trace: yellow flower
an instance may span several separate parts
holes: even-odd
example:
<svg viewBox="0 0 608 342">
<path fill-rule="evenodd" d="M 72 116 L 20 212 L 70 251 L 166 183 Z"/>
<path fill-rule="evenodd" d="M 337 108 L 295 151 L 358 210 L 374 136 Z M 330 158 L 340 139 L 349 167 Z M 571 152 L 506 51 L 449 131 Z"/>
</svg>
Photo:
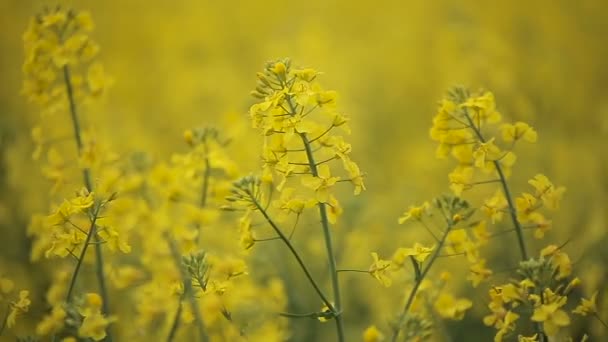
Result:
<svg viewBox="0 0 608 342">
<path fill-rule="evenodd" d="M 316 76 L 320 74 L 319 72 L 315 70 L 310 68 L 305 68 L 307 69 L 294 70 L 293 72 L 295 76 L 302 80 L 306 82 L 310 82 L 314 80 Z"/>
<path fill-rule="evenodd" d="M 314 190 L 315 190 L 316 196 L 317 201 L 321 203 L 328 203 L 330 194 L 329 191 L 335 184 L 340 178 L 331 176 L 330 169 L 328 165 L 324 164 L 318 167 L 318 176 L 316 177 L 302 178 L 302 184 Z"/>
<path fill-rule="evenodd" d="M 548 336 L 555 336 L 560 328 L 570 325 L 570 319 L 566 312 L 560 308 L 563 304 L 559 302 L 553 302 L 548 304 L 542 304 L 536 307 L 532 316 L 530 320 L 537 322 L 542 322 L 544 331 L 546 332 Z M 565 301 L 562 302 L 565 304 Z"/>
<path fill-rule="evenodd" d="M 496 111 L 496 106 L 494 96 L 491 92 L 486 92 L 478 96 L 474 96 L 467 99 L 461 106 L 465 108 L 472 109 L 472 120 L 475 125 L 480 126 L 486 122 L 491 124 L 500 122 L 501 118 L 500 112 Z"/>
<path fill-rule="evenodd" d="M 240 244 L 243 249 L 246 250 L 250 249 L 255 243 L 255 238 L 252 231 L 251 226 L 251 220 L 250 211 L 247 211 L 243 217 L 239 219 L 240 240 Z"/>
<path fill-rule="evenodd" d="M 113 284 L 117 289 L 123 289 L 127 288 L 131 286 L 135 283 L 145 278 L 145 273 L 140 269 L 130 265 L 124 265 L 116 268 L 112 267 L 109 268 L 109 277 Z"/>
<path fill-rule="evenodd" d="M 82 324 L 78 330 L 78 336 L 85 338 L 91 338 L 96 341 L 103 340 L 106 336 L 106 329 L 108 325 L 115 321 L 114 317 L 108 318 L 104 317 L 100 312 L 96 312 L 84 317 Z"/>
<path fill-rule="evenodd" d="M 559 208 L 559 203 L 566 189 L 563 187 L 555 187 L 544 174 L 537 174 L 534 178 L 529 181 L 529 184 L 533 186 L 536 190 L 536 196 L 542 199 L 544 205 L 549 209 L 554 210 Z"/>
<path fill-rule="evenodd" d="M 461 196 L 463 191 L 468 189 L 471 187 L 470 183 L 472 182 L 474 171 L 473 167 L 458 167 L 448 175 L 450 184 L 450 188 L 456 196 Z"/>
<path fill-rule="evenodd" d="M 282 62 L 278 62 L 276 63 L 275 63 L 271 70 L 274 73 L 280 77 L 284 77 L 287 69 L 286 65 Z"/>
<path fill-rule="evenodd" d="M 75 19 L 76 23 L 83 29 L 86 31 L 91 31 L 94 29 L 94 25 L 90 12 L 86 11 L 81 11 L 76 15 Z"/>
<path fill-rule="evenodd" d="M 384 335 L 379 331 L 375 325 L 371 325 L 373 326 L 370 326 L 364 331 L 363 336 L 363 341 L 366 342 L 379 342 L 384 340 Z"/>
<path fill-rule="evenodd" d="M 485 265 L 486 261 L 484 259 L 480 259 L 479 261 L 470 266 L 469 270 L 469 274 L 466 279 L 472 282 L 473 287 L 477 287 L 480 283 L 490 277 L 493 273 L 491 270 L 486 268 Z"/>
<path fill-rule="evenodd" d="M 11 309 L 6 319 L 6 323 L 9 328 L 13 327 L 15 325 L 17 316 L 28 311 L 30 306 L 31 302 L 29 298 L 29 291 L 25 290 L 21 290 L 19 294 L 19 300 L 10 304 Z"/>
<path fill-rule="evenodd" d="M 40 336 L 46 336 L 56 332 L 60 330 L 64 325 L 65 319 L 67 314 L 61 305 L 55 305 L 52 309 L 50 314 L 46 315 L 40 323 L 36 327 L 36 334 Z"/>
<path fill-rule="evenodd" d="M 516 198 L 516 208 L 517 212 L 518 220 L 523 223 L 532 221 L 533 217 L 533 214 L 539 207 L 537 203 L 537 198 L 532 195 L 527 193 L 523 193 L 520 197 Z"/>
<path fill-rule="evenodd" d="M 517 306 L 518 302 L 523 300 L 523 296 L 524 294 L 522 290 L 517 286 L 514 284 L 510 283 L 505 285 L 502 288 L 502 292 L 501 294 L 504 302 L 507 303 L 515 302 L 513 306 Z"/>
<path fill-rule="evenodd" d="M 479 168 L 485 171 L 492 171 L 494 167 L 493 162 L 499 159 L 501 155 L 501 151 L 494 143 L 494 137 L 488 141 L 484 143 L 480 143 L 476 150 L 473 153 L 474 163 L 475 167 Z"/>
<path fill-rule="evenodd" d="M 501 191 L 497 191 L 493 197 L 485 201 L 484 205 L 482 208 L 483 212 L 490 218 L 493 224 L 501 221 L 504 217 L 504 213 L 508 206 L 506 199 Z"/>
<path fill-rule="evenodd" d="M 117 231 L 115 227 L 111 226 L 100 226 L 99 235 L 103 240 L 108 247 L 109 250 L 114 252 L 117 251 L 127 254 L 131 252 L 131 247 L 128 243 L 125 238 L 125 234 L 121 234 Z"/>
<path fill-rule="evenodd" d="M 469 300 L 464 298 L 457 299 L 451 294 L 442 292 L 436 300 L 434 304 L 434 307 L 437 311 L 441 317 L 448 319 L 456 320 L 460 320 L 463 318 L 466 311 L 471 308 L 473 303 Z"/>
<path fill-rule="evenodd" d="M 412 219 L 419 220 L 421 219 L 423 215 L 428 214 L 429 208 L 430 210 L 430 206 L 429 202 L 424 202 L 422 205 L 418 206 L 410 206 L 408 210 L 398 219 L 398 223 L 401 224 L 405 223 L 407 221 Z"/>
<path fill-rule="evenodd" d="M 111 82 L 111 80 L 105 75 L 103 66 L 99 63 L 93 63 L 89 68 L 87 74 L 87 83 L 90 91 L 93 96 L 98 96 L 102 94 L 105 89 L 107 89 Z"/>
<path fill-rule="evenodd" d="M 66 12 L 60 10 L 56 11 L 57 12 L 47 14 L 42 17 L 42 27 L 59 26 L 63 25 L 67 19 L 67 17 Z"/>
<path fill-rule="evenodd" d="M 519 316 L 518 314 L 511 312 L 513 311 L 508 311 L 505 316 L 503 320 L 499 322 L 498 326 L 497 326 L 499 330 L 497 332 L 494 339 L 495 342 L 501 342 L 506 334 L 510 332 L 515 330 L 515 323 Z"/>
<path fill-rule="evenodd" d="M 597 314 L 597 306 L 596 304 L 598 291 L 594 292 L 590 299 L 581 298 L 581 304 L 576 307 L 573 311 L 573 313 L 578 314 L 583 316 L 587 316 L 589 314 Z"/>
<path fill-rule="evenodd" d="M 550 245 L 541 250 L 540 257 L 550 257 L 552 265 L 557 269 L 556 280 L 564 279 L 569 276 L 572 272 L 572 264 L 570 259 L 568 255 L 560 250 L 556 245 Z"/>
<path fill-rule="evenodd" d="M 329 196 L 329 201 L 327 204 L 327 209 L 328 221 L 332 224 L 336 224 L 338 217 L 342 216 L 343 210 L 343 209 L 337 199 L 332 195 Z"/>
<path fill-rule="evenodd" d="M 501 130 L 503 139 L 506 143 L 510 143 L 518 141 L 520 138 L 528 142 L 533 143 L 537 141 L 537 132 L 531 127 L 527 123 L 521 122 L 517 122 L 514 124 L 505 124 L 501 126 Z"/>
<path fill-rule="evenodd" d="M 287 214 L 294 214 L 298 215 L 302 213 L 305 209 L 314 206 L 314 201 L 307 201 L 303 199 L 295 197 L 296 189 L 294 188 L 284 188 L 281 192 L 280 198 L 272 203 L 275 207 L 280 209 Z"/>
<path fill-rule="evenodd" d="M 373 262 L 369 269 L 369 273 L 381 283 L 384 287 L 390 287 L 392 283 L 392 279 L 389 276 L 389 268 L 391 264 L 390 261 L 379 259 L 378 255 L 375 251 L 371 253 L 373 260 Z"/>
<path fill-rule="evenodd" d="M 354 195 L 359 195 L 362 191 L 366 189 L 363 180 L 363 175 L 360 170 L 357 164 L 352 161 L 348 160 L 344 162 L 345 168 L 349 175 L 350 181 L 355 187 L 354 191 Z"/>
<path fill-rule="evenodd" d="M 518 342 L 537 342 L 538 340 L 538 334 L 534 334 L 533 336 L 527 337 L 520 335 L 518 337 Z"/>
<path fill-rule="evenodd" d="M 82 189 L 79 196 L 75 198 L 70 200 L 71 209 L 72 213 L 81 212 L 88 208 L 92 207 L 94 203 L 94 193 L 86 191 L 86 189 Z"/>
<path fill-rule="evenodd" d="M 395 253 L 393 260 L 398 264 L 403 265 L 405 258 L 409 256 L 413 256 L 415 260 L 420 263 L 424 262 L 434 249 L 434 247 L 425 247 L 419 243 L 415 243 L 415 245 L 411 248 L 399 248 Z"/>
<path fill-rule="evenodd" d="M 84 306 L 79 308 L 79 312 L 84 318 L 81 325 L 78 330 L 78 336 L 85 338 L 91 338 L 96 341 L 100 341 L 106 337 L 106 327 L 117 319 L 114 317 L 104 317 L 101 312 L 101 308 L 104 300 L 96 293 L 88 293 L 85 295 Z"/>
</svg>

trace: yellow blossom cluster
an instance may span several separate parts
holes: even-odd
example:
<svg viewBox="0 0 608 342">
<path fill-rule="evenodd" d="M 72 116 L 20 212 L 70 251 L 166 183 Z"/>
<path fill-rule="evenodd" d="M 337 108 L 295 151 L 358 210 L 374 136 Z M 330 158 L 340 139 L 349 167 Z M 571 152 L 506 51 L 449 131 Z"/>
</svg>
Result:
<svg viewBox="0 0 608 342">
<path fill-rule="evenodd" d="M 43 13 L 31 19 L 29 26 L 23 36 L 25 47 L 25 61 L 23 68 L 26 78 L 23 88 L 23 92 L 29 99 L 42 107 L 46 113 L 53 113 L 66 108 L 68 104 L 66 98 L 69 91 L 79 102 L 91 97 L 97 97 L 103 94 L 109 83 L 109 78 L 105 75 L 103 66 L 94 60 L 99 52 L 99 47 L 95 41 L 90 38 L 90 32 L 95 28 L 90 13 L 85 11 L 77 12 L 59 7 L 48 9 Z M 69 90 L 65 83 L 65 79 L 69 80 Z"/>
<path fill-rule="evenodd" d="M 537 335 L 541 334 L 550 338 L 556 337 L 560 329 L 569 325 L 571 321 L 564 307 L 567 303 L 568 297 L 580 284 L 580 279 L 576 277 L 571 278 L 572 264 L 567 254 L 554 245 L 549 245 L 541 251 L 539 259 L 532 259 L 522 262 L 518 270 L 519 278 L 503 285 L 492 287 L 489 292 L 491 300 L 488 306 L 492 313 L 484 318 L 484 323 L 497 329 L 495 341 L 499 342 L 514 334 L 516 330 L 516 322 L 523 316 L 533 312 L 528 318 L 533 322 L 538 322 Z"/>
<path fill-rule="evenodd" d="M 264 135 L 264 146 L 262 154 L 263 166 L 262 179 L 266 182 L 272 182 L 278 176 L 276 187 L 278 191 L 283 191 L 288 179 L 297 176 L 304 186 L 314 191 L 314 196 L 306 197 L 305 201 L 312 199 L 330 206 L 329 217 L 331 222 L 335 222 L 341 211 L 339 203 L 333 194 L 333 188 L 338 182 L 345 181 L 353 184 L 355 196 L 364 190 L 363 176 L 358 166 L 350 157 L 351 145 L 344 140 L 343 136 L 335 133 L 337 127 L 347 134 L 351 132 L 348 126 L 348 117 L 337 109 L 337 92 L 322 89 L 317 80 L 320 73 L 312 69 L 294 69 L 289 59 L 268 62 L 263 72 L 258 73 L 258 85 L 253 94 L 262 100 L 250 107 L 249 114 L 254 126 Z M 339 160 L 348 177 L 337 176 L 330 166 L 333 160 Z"/>
</svg>

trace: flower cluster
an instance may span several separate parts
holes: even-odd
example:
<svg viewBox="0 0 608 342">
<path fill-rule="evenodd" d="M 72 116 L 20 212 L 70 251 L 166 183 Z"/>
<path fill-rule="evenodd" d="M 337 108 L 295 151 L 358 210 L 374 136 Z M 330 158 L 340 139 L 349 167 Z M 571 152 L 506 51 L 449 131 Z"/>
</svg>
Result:
<svg viewBox="0 0 608 342">
<path fill-rule="evenodd" d="M 124 288 L 123 282 L 135 290 L 134 300 L 137 317 L 133 338 L 158 336 L 155 327 L 162 321 L 163 333 L 170 339 L 177 339 L 194 329 L 199 335 L 212 340 L 222 337 L 234 340 L 264 338 L 266 331 L 273 331 L 273 335 L 280 336 L 284 333 L 283 320 L 269 319 L 270 313 L 281 310 L 284 304 L 282 283 L 274 278 L 261 284 L 250 278 L 248 262 L 231 243 L 235 237 L 230 234 L 219 210 L 232 185 L 232 180 L 238 173 L 238 169 L 226 152 L 228 141 L 222 138 L 218 130 L 211 128 L 196 128 L 185 131 L 184 138 L 189 150 L 172 156 L 169 162 L 153 162 L 150 158 L 140 154 L 134 155 L 124 181 L 133 184 L 125 195 L 125 206 L 113 216 L 132 227 L 135 242 L 134 247 L 139 253 L 138 263 L 122 265 L 117 269 L 114 286 Z M 263 306 L 255 301 L 256 296 L 267 299 Z M 146 276 L 134 278 L 137 269 Z"/>
<path fill-rule="evenodd" d="M 80 102 L 92 97 L 97 97 L 104 93 L 109 83 L 109 78 L 105 75 L 103 66 L 94 60 L 100 49 L 96 42 L 90 38 L 90 32 L 95 28 L 90 13 L 84 11 L 78 12 L 57 7 L 53 9 L 48 9 L 43 13 L 31 20 L 28 28 L 23 36 L 25 47 L 25 61 L 23 68 L 26 78 L 23 88 L 23 93 L 32 101 L 44 108 L 46 112 L 51 113 L 68 107 L 66 99 L 69 91 Z M 65 86 L 64 79 L 68 79 L 70 84 L 69 89 Z"/>
<path fill-rule="evenodd" d="M 8 306 L 9 310 L 6 315 L 0 323 L 0 336 L 5 328 L 11 328 L 15 326 L 18 316 L 28 312 L 31 302 L 30 297 L 29 299 L 30 294 L 28 290 L 20 290 L 17 297 L 15 293 L 15 284 L 12 280 L 5 276 L 0 276 L 0 302 L 4 306 Z"/>
<path fill-rule="evenodd" d="M 569 256 L 553 244 L 541 250 L 539 259 L 532 259 L 522 262 L 518 270 L 519 277 L 506 284 L 492 287 L 489 292 L 491 300 L 488 306 L 492 313 L 484 318 L 484 323 L 497 329 L 495 341 L 501 341 L 516 332 L 516 323 L 522 315 L 532 312 L 530 320 L 542 325 L 542 332 L 550 338 L 556 337 L 560 329 L 570 325 L 570 319 L 565 309 L 568 297 L 580 283 L 579 278 L 571 278 L 572 266 Z"/>
<path fill-rule="evenodd" d="M 539 259 L 530 258 L 524 232 L 529 229 L 534 229 L 534 238 L 541 239 L 552 226 L 551 221 L 546 218 L 540 209 L 557 210 L 565 191 L 565 187 L 555 186 L 544 174 L 538 174 L 528 181 L 534 190 L 515 197 L 508 180 L 516 158 L 513 148 L 521 141 L 532 143 L 537 142 L 537 132 L 525 122 L 501 125 L 502 116 L 496 109 L 493 95 L 488 92 L 472 93 L 462 88 L 454 88 L 441 103 L 430 132 L 431 138 L 439 143 L 437 154 L 441 158 L 450 155 L 459 163 L 449 176 L 450 186 L 453 192 L 460 195 L 476 186 L 498 184 L 492 196 L 485 199 L 479 209 L 483 217 L 475 226 L 472 233 L 454 231 L 449 238 L 451 246 L 451 253 L 463 253 L 471 263 L 469 278 L 475 287 L 494 273 L 486 267 L 486 260 L 480 256 L 479 247 L 487 243 L 488 239 L 506 232 L 516 232 L 521 261 L 517 269 L 518 279 L 514 279 L 505 284 L 493 286 L 489 291 L 491 300 L 488 306 L 492 313 L 484 318 L 484 323 L 496 329 L 495 341 L 501 341 L 516 333 L 516 323 L 525 315 L 537 334 L 528 337 L 519 335 L 519 341 L 542 341 L 551 340 L 560 336 L 560 331 L 572 322 L 565 308 L 569 296 L 580 283 L 578 278 L 572 278 L 572 264 L 567 254 L 554 244 L 541 250 Z M 489 223 L 499 228 L 508 216 L 512 224 L 512 229 L 498 229 L 489 232 L 486 227 Z M 419 218 L 423 208 L 412 208 L 402 219 Z M 584 298 L 583 304 L 573 312 L 582 314 L 593 308 Z"/>
<path fill-rule="evenodd" d="M 333 194 L 333 188 L 338 182 L 345 181 L 353 184 L 355 196 L 364 190 L 363 176 L 358 166 L 350 157 L 352 148 L 341 135 L 334 134 L 338 127 L 345 133 L 349 133 L 348 118 L 337 109 L 337 93 L 333 91 L 323 90 L 316 80 L 320 73 L 312 69 L 298 69 L 292 68 L 290 59 L 268 62 L 263 72 L 258 73 L 258 86 L 252 94 L 262 100 L 254 105 L 248 111 L 254 125 L 264 136 L 264 146 L 262 154 L 263 166 L 262 180 L 269 183 L 279 176 L 276 186 L 278 191 L 289 190 L 285 186 L 288 179 L 298 175 L 303 185 L 313 191 L 315 195 L 307 198 L 330 206 L 330 221 L 335 222 L 341 211 L 339 203 Z M 333 160 L 340 160 L 347 177 L 336 176 L 330 165 Z"/>
<path fill-rule="evenodd" d="M 404 306 L 400 314 L 391 326 L 392 332 L 392 341 L 396 341 L 400 335 L 405 341 L 425 339 L 432 334 L 433 318 L 437 316 L 443 319 L 462 320 L 466 311 L 472 307 L 473 303 L 468 299 L 455 297 L 449 290 L 450 272 L 443 271 L 436 280 L 431 280 L 428 275 L 439 257 L 452 256 L 449 251 L 454 248 L 450 238 L 454 233 L 468 229 L 471 225 L 470 220 L 474 212 L 467 202 L 457 197 L 449 196 L 444 196 L 434 200 L 432 206 L 428 201 L 419 206 L 411 206 L 398 220 L 400 224 L 410 221 L 415 221 L 422 225 L 435 241 L 435 245 L 428 247 L 416 242 L 412 248 L 398 248 L 390 260 L 384 260 L 379 258 L 377 253 L 372 253 L 373 261 L 368 272 L 383 285 L 387 287 L 391 286 L 395 273 L 412 267 L 413 283 L 407 285 L 408 293 Z M 373 341 L 372 336 L 380 336 L 380 333 L 374 334 L 377 329 L 372 325 L 364 334 L 364 339 Z"/>
</svg>

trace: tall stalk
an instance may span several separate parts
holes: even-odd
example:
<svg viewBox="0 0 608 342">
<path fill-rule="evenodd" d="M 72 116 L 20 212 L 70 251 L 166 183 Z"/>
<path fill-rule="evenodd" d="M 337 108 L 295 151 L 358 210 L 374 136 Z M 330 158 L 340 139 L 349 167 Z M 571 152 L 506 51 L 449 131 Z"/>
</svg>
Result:
<svg viewBox="0 0 608 342">
<path fill-rule="evenodd" d="M 102 246 L 101 240 L 97 233 L 96 219 L 99 212 L 95 212 L 91 219 L 91 223 L 78 263 L 73 272 L 72 276 L 71 285 L 66 296 L 66 302 L 70 303 L 75 282 L 79 275 L 81 263 L 85 256 L 92 239 L 94 240 L 96 272 L 100 295 L 102 299 L 102 313 L 106 316 L 109 312 L 109 298 L 105 279 Z M 79 157 L 82 153 L 83 149 L 82 133 L 71 81 L 69 65 L 63 66 L 63 73 L 71 118 L 75 139 Z M 90 169 L 85 167 L 83 170 L 83 178 L 85 187 L 88 192 L 93 192 L 93 183 Z M 112 341 L 111 331 L 107 331 L 106 341 Z"/>
</svg>

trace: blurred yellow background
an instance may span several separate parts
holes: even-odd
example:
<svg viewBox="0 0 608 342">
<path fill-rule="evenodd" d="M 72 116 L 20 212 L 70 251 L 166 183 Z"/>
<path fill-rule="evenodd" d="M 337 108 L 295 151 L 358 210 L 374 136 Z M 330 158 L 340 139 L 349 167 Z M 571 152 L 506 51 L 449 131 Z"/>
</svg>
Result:
<svg viewBox="0 0 608 342">
<path fill-rule="evenodd" d="M 604 149 L 608 141 L 608 20 L 608 1 L 483 1 L 121 1 L 60 1 L 61 5 L 90 10 L 97 25 L 93 35 L 101 47 L 101 61 L 115 82 L 104 100 L 83 114 L 85 124 L 94 125 L 98 136 L 120 153 L 144 151 L 161 160 L 186 149 L 181 133 L 192 126 L 215 125 L 234 140 L 230 150 L 244 173 L 259 169 L 260 140 L 245 115 L 253 100 L 248 94 L 255 85 L 255 75 L 267 60 L 289 56 L 296 65 L 322 70 L 321 83 L 339 92 L 341 109 L 351 116 L 353 155 L 366 176 L 367 191 L 355 199 L 344 199 L 345 217 L 337 229 L 350 234 L 338 239 L 342 265 L 365 268 L 369 263 L 369 251 L 388 253 L 425 233 L 422 229 L 398 226 L 395 221 L 405 208 L 448 191 L 447 173 L 452 165 L 434 157 L 435 144 L 427 136 L 438 101 L 450 86 L 459 84 L 494 91 L 499 109 L 507 120 L 525 120 L 539 131 L 539 143 L 521 152 L 512 179 L 517 191 L 523 190 L 527 179 L 541 172 L 568 189 L 560 210 L 552 217 L 554 228 L 546 239 L 557 244 L 564 243 L 587 290 L 600 289 L 600 298 L 606 297 L 608 207 L 608 158 Z M 35 282 L 43 289 L 48 280 L 34 272 L 40 265 L 31 265 L 25 229 L 33 212 L 48 210 L 48 185 L 41 177 L 38 163 L 31 160 L 32 146 L 30 131 L 40 115 L 21 95 L 23 52 L 22 35 L 30 17 L 52 2 L 4 0 L 0 4 L 0 76 L 0 274 L 9 273 L 21 283 Z M 344 276 L 346 310 L 351 310 L 348 341 L 355 340 L 370 322 L 382 322 L 400 291 L 380 289 L 371 277 L 356 274 Z M 463 340 L 466 328 L 482 326 L 484 292 L 476 294 L 464 284 L 464 292 L 477 299 L 475 311 L 462 322 L 450 323 L 447 328 L 455 341 Z M 494 246 L 490 253 L 504 257 L 504 267 L 518 260 L 509 246 L 515 239 Z M 477 341 L 487 340 L 493 331 L 481 327 Z M 313 336 L 332 336 L 332 326 Z M 293 322 L 295 331 L 306 328 L 305 323 Z M 373 293 L 377 300 L 360 299 Z M 593 336 L 603 336 L 598 327 Z"/>
</svg>

